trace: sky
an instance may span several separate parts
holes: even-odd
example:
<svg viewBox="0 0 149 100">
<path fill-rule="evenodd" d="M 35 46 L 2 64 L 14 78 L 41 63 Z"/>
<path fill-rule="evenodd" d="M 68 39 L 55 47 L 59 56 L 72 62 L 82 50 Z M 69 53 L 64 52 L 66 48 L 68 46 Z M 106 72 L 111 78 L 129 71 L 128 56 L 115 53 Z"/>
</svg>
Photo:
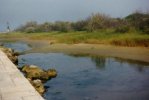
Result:
<svg viewBox="0 0 149 100">
<path fill-rule="evenodd" d="M 0 0 L 0 31 L 5 31 L 7 26 L 7 24 L 5 23 L 9 22 L 11 30 L 29 21 L 37 21 L 38 23 L 42 23 L 48 21 L 48 22 L 61 21 L 75 21 L 80 20 L 86 18 L 93 13 L 103 13 L 112 17 L 124 17 L 138 10 L 141 11 L 145 11 L 143 12 L 149 11 L 149 0 Z"/>
</svg>

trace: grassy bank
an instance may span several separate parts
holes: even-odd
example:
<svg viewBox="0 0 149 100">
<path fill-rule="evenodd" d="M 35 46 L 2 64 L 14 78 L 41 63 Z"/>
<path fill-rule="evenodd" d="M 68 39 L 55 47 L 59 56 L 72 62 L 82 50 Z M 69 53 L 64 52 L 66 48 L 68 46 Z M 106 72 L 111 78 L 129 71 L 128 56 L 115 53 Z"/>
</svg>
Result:
<svg viewBox="0 0 149 100">
<path fill-rule="evenodd" d="M 68 33 L 63 32 L 59 32 L 41 33 L 14 33 L 4 34 L 0 34 L 0 38 L 6 39 L 10 40 L 8 39 L 25 38 L 26 38 L 34 40 L 47 40 L 51 41 L 55 43 L 68 43 L 72 44 L 77 43 L 81 43 L 98 44 L 109 44 L 123 46 L 138 46 L 149 47 L 149 35 L 140 33 L 138 32 L 119 33 L 116 33 L 111 30 L 103 30 L 105 31 L 91 32 L 66 32 Z"/>
</svg>

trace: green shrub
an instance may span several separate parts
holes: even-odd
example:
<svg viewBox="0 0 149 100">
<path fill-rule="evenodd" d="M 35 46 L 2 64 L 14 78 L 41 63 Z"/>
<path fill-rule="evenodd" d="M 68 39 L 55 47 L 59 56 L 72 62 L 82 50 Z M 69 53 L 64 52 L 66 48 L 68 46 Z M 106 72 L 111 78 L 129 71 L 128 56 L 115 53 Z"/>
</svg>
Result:
<svg viewBox="0 0 149 100">
<path fill-rule="evenodd" d="M 35 28 L 33 27 L 27 27 L 25 30 L 26 33 L 34 33 L 35 32 Z"/>
<path fill-rule="evenodd" d="M 138 30 L 142 31 L 146 33 L 148 33 L 149 23 L 149 14 L 145 13 L 137 12 L 132 14 L 131 14 L 125 18 L 130 24 L 130 25 L 134 27 Z"/>
<path fill-rule="evenodd" d="M 98 13 L 96 14 L 92 14 L 92 16 L 90 16 L 87 20 L 87 24 L 88 22 L 87 28 L 86 26 L 87 31 L 91 32 L 94 31 L 106 28 L 108 28 L 111 21 L 110 22 L 111 18 L 109 16 L 102 14 Z"/>
<path fill-rule="evenodd" d="M 145 27 L 147 28 L 144 28 L 144 33 L 149 34 L 149 27 Z"/>
<path fill-rule="evenodd" d="M 120 26 L 116 28 L 115 31 L 117 33 L 124 33 L 129 32 L 129 27 L 127 26 Z"/>
</svg>

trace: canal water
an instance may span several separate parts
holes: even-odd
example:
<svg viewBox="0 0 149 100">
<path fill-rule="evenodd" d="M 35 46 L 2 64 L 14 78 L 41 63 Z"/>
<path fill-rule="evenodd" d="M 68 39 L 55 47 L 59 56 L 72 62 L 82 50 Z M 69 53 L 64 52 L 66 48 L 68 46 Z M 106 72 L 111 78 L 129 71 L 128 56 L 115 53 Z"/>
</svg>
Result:
<svg viewBox="0 0 149 100">
<path fill-rule="evenodd" d="M 74 55 L 59 53 L 28 53 L 19 56 L 19 65 L 20 67 L 26 64 L 33 64 L 39 66 L 44 69 L 47 69 L 52 68 L 56 69 L 58 73 L 57 77 L 50 80 L 44 85 L 48 87 L 47 91 L 44 95 L 45 100 L 149 100 L 149 64 L 146 63 L 129 60 L 114 58 L 96 56 L 80 55 Z M 16 51 L 23 52 L 32 48 L 28 45 L 24 43 L 7 43 L 3 46 L 14 48 Z"/>
</svg>

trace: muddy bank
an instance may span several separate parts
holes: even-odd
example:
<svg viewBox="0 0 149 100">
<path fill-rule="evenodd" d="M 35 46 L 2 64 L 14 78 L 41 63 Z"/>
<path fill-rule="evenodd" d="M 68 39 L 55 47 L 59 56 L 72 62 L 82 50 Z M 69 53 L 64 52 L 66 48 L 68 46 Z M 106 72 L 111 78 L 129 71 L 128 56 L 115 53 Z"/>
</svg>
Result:
<svg viewBox="0 0 149 100">
<path fill-rule="evenodd" d="M 28 44 L 32 47 L 32 49 L 24 52 L 25 53 L 42 53 L 59 52 L 71 54 L 82 54 L 97 55 L 102 56 L 115 57 L 127 59 L 136 60 L 145 62 L 149 62 L 149 47 L 130 47 L 114 46 L 110 45 L 94 44 L 81 44 L 83 43 L 77 44 L 55 44 L 57 43 L 51 44 L 51 42 L 50 41 L 44 40 L 33 40 L 25 38 L 20 38 L 22 39 L 11 39 L 11 41 L 22 42 L 24 42 Z M 6 42 L 4 41 L 8 41 L 4 39 L 1 39 L 1 41 Z"/>
<path fill-rule="evenodd" d="M 108 45 L 104 45 L 88 44 L 51 44 L 53 45 L 48 45 L 41 48 L 33 48 L 33 49 L 26 52 L 27 53 L 38 52 L 38 53 L 42 52 L 46 53 L 51 52 L 59 52 L 71 54 L 82 54 L 97 55 L 101 56 L 116 57 L 120 58 L 136 60 L 145 62 L 149 62 L 149 48 L 137 47 L 121 47 Z"/>
</svg>

